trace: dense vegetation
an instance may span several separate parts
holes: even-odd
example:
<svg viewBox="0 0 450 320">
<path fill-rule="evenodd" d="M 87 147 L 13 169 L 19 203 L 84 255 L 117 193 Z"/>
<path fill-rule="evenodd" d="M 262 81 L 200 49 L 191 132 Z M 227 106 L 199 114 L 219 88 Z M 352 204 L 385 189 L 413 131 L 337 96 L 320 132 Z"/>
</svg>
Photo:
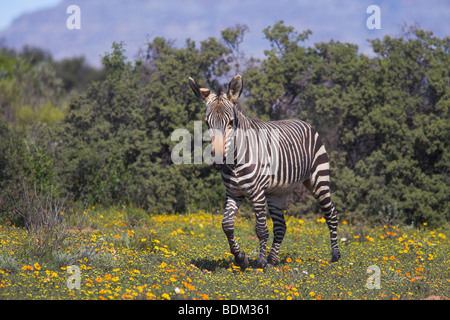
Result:
<svg viewBox="0 0 450 320">
<path fill-rule="evenodd" d="M 321 133 L 331 159 L 333 196 L 342 217 L 352 223 L 376 222 L 390 224 L 438 225 L 450 220 L 450 152 L 450 38 L 437 38 L 430 32 L 413 27 L 405 29 L 401 37 L 370 40 L 374 57 L 359 54 L 357 45 L 332 41 L 307 47 L 302 44 L 312 32 L 300 32 L 280 22 L 263 30 L 271 46 L 261 61 L 245 55 L 239 46 L 245 39 L 246 26 L 238 25 L 222 31 L 222 39 L 210 38 L 199 43 L 189 40 L 180 48 L 164 38 L 154 38 L 134 61 L 127 60 L 123 43 L 114 43 L 111 52 L 103 56 L 103 70 L 99 71 L 86 66 L 82 58 L 56 62 L 47 54 L 39 50 L 26 48 L 20 52 L 2 49 L 0 57 L 0 218 L 17 224 L 26 222 L 22 208 L 33 206 L 33 199 L 59 199 L 72 204 L 135 205 L 149 212 L 186 212 L 200 210 L 215 211 L 223 207 L 224 188 L 218 172 L 206 164 L 172 164 L 171 151 L 178 142 L 171 139 L 172 132 L 181 127 L 194 133 L 194 122 L 204 119 L 204 107 L 190 90 L 186 79 L 190 76 L 216 90 L 236 73 L 242 73 L 245 85 L 241 103 L 248 114 L 267 120 L 299 118 L 309 122 Z M 291 214 L 306 214 L 319 211 L 310 196 L 300 187 L 289 200 Z"/>
</svg>

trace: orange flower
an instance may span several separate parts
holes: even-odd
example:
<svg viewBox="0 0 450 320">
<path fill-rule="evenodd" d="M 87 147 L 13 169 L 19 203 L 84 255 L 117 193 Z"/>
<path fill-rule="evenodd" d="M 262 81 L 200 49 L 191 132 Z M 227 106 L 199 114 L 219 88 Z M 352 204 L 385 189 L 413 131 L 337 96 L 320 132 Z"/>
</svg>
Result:
<svg viewBox="0 0 450 320">
<path fill-rule="evenodd" d="M 28 270 L 33 271 L 34 270 L 32 266 L 30 265 L 24 265 L 22 268 L 22 270 Z"/>
<path fill-rule="evenodd" d="M 184 282 L 183 281 L 183 285 L 188 289 L 193 291 L 194 289 L 195 291 L 195 287 L 188 283 Z"/>
</svg>

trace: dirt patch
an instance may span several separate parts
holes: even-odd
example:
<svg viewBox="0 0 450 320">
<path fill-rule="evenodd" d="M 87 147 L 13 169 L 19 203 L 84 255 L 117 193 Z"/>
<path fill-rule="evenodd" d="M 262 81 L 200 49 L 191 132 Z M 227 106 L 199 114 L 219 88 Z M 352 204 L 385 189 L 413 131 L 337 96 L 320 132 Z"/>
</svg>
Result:
<svg viewBox="0 0 450 320">
<path fill-rule="evenodd" d="M 433 295 L 428 297 L 427 297 L 421 300 L 450 300 L 448 297 L 442 296 Z"/>
</svg>

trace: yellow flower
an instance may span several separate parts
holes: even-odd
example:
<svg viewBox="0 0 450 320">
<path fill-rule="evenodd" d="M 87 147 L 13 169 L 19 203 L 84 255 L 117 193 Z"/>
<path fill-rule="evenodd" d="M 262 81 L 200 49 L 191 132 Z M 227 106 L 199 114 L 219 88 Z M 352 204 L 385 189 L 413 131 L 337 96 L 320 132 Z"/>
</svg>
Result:
<svg viewBox="0 0 450 320">
<path fill-rule="evenodd" d="M 318 217 L 317 222 L 321 223 L 325 223 L 325 221 L 326 221 L 324 217 L 320 218 L 319 219 Z"/>
<path fill-rule="evenodd" d="M 34 267 L 36 270 L 41 270 L 41 268 L 39 264 L 40 263 L 36 263 L 35 262 Z"/>
<path fill-rule="evenodd" d="M 156 298 L 156 297 L 153 293 L 149 292 L 148 293 L 147 291 L 146 296 L 150 299 Z"/>
<path fill-rule="evenodd" d="M 313 297 L 314 295 L 315 297 L 315 292 L 313 291 L 312 291 L 308 294 Z"/>
<path fill-rule="evenodd" d="M 160 296 L 165 299 L 170 300 L 170 296 L 166 293 L 164 293 Z"/>
</svg>

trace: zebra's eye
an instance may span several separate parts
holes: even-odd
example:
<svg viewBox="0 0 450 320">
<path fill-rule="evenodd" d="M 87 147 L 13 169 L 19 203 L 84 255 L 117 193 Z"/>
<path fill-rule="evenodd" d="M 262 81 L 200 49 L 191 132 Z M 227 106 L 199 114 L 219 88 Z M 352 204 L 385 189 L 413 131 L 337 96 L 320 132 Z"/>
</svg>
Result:
<svg viewBox="0 0 450 320">
<path fill-rule="evenodd" d="M 235 120 L 232 118 L 230 118 L 226 126 L 227 129 L 231 129 L 232 127 L 232 122 Z"/>
</svg>

